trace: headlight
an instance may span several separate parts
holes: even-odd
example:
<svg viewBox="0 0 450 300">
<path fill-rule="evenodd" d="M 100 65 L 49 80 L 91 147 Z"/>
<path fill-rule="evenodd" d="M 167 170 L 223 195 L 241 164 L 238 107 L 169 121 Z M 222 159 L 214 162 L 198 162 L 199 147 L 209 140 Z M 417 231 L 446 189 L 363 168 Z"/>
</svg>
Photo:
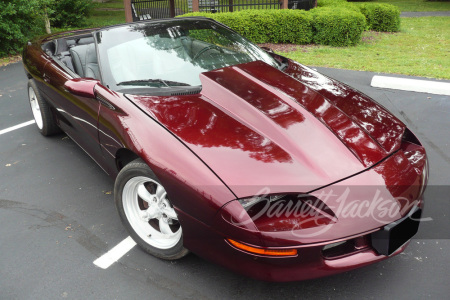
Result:
<svg viewBox="0 0 450 300">
<path fill-rule="evenodd" d="M 260 231 L 283 231 L 304 229 L 331 224 L 337 222 L 337 218 L 332 210 L 321 200 L 309 194 L 278 194 L 274 195 L 266 195 L 244 198 L 236 200 L 241 204 L 249 219 Z M 242 216 L 242 211 L 237 217 L 237 215 L 232 219 L 240 220 Z M 239 222 L 230 220 L 234 225 L 239 225 Z"/>
<path fill-rule="evenodd" d="M 286 194 L 282 194 L 280 195 L 260 196 L 255 196 L 247 198 L 239 199 L 238 200 L 242 206 L 246 209 L 262 201 L 269 200 L 269 202 L 273 202 L 278 200 L 286 196 Z"/>
<path fill-rule="evenodd" d="M 402 137 L 402 142 L 405 142 L 415 144 L 421 146 L 421 144 L 420 142 L 414 134 L 407 128 L 406 127 Z"/>
</svg>

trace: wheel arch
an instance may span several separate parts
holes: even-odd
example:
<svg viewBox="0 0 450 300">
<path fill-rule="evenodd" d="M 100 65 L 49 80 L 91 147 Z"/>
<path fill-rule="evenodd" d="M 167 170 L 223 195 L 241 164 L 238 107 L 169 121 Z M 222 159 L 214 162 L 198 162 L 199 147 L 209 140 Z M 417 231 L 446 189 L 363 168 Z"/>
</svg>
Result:
<svg viewBox="0 0 450 300">
<path fill-rule="evenodd" d="M 111 96 L 106 89 L 98 85 L 97 92 L 109 100 L 115 107 L 114 111 L 105 108 L 99 121 L 100 140 L 112 159 L 105 162 L 105 167 L 112 178 L 116 178 L 124 166 L 137 159 L 144 161 L 163 185 L 170 196 L 172 203 L 178 210 L 182 211 L 187 215 L 204 223 L 210 222 L 214 217 L 218 209 L 226 202 L 235 199 L 235 196 L 220 179 L 195 153 L 172 133 L 157 122 L 145 111 L 121 94 Z M 112 136 L 114 140 L 110 142 Z"/>
<path fill-rule="evenodd" d="M 140 156 L 131 150 L 127 148 L 120 148 L 116 153 L 115 157 L 117 172 L 119 172 L 129 163 L 135 160 L 136 159 L 141 158 Z"/>
</svg>

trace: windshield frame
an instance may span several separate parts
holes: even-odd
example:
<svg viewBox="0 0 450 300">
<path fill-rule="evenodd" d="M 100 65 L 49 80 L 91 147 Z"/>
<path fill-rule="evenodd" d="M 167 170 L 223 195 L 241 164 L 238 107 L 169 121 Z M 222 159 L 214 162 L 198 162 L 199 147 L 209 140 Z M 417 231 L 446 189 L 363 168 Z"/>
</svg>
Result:
<svg viewBox="0 0 450 300">
<path fill-rule="evenodd" d="M 273 67 L 282 68 L 282 64 L 268 53 L 247 39 L 228 27 L 212 19 L 203 17 L 184 17 L 186 18 L 164 19 L 130 23 L 106 27 L 93 33 L 97 47 L 98 59 L 99 66 L 102 77 L 103 84 L 112 90 L 124 93 L 135 93 L 139 90 L 138 94 L 160 95 L 162 91 L 173 92 L 185 91 L 188 93 L 193 90 L 201 90 L 201 85 L 181 86 L 182 85 L 152 87 L 151 85 L 147 86 L 129 86 L 119 85 L 120 82 L 116 81 L 110 68 L 111 63 L 109 62 L 107 50 L 111 49 L 111 45 L 120 45 L 135 40 L 139 33 L 132 36 L 133 34 L 129 34 L 130 37 L 124 35 L 124 30 L 128 30 L 132 33 L 132 29 L 141 28 L 138 29 L 149 29 L 153 27 L 161 26 L 169 28 L 173 27 L 188 20 L 194 23 L 197 21 L 204 25 L 217 26 L 222 30 L 228 31 L 231 34 L 237 35 L 241 39 L 247 43 L 261 56 L 267 59 L 265 62 L 271 64 Z M 104 42 L 104 36 L 110 35 L 109 31 L 114 32 L 114 31 L 122 33 L 123 40 L 112 42 L 110 37 L 108 43 Z M 149 80 L 161 80 L 161 78 L 145 78 Z M 145 38 L 145 35 L 140 35 Z M 236 64 L 230 64 L 230 66 Z M 205 72 L 211 70 L 205 70 Z"/>
</svg>

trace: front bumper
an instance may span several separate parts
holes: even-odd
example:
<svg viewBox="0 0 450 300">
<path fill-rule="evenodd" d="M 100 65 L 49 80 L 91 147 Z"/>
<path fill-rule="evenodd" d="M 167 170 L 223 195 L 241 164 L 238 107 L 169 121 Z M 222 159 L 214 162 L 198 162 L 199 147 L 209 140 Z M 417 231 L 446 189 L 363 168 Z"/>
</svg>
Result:
<svg viewBox="0 0 450 300">
<path fill-rule="evenodd" d="M 283 249 L 297 249 L 298 254 L 294 257 L 269 257 L 252 254 L 236 248 L 227 241 L 225 236 L 208 226 L 180 212 L 179 218 L 182 223 L 188 225 L 191 233 L 195 231 L 195 234 L 184 234 L 184 245 L 193 252 L 206 259 L 246 276 L 252 277 L 260 280 L 281 282 L 290 281 L 299 281 L 333 275 L 368 265 L 383 260 L 401 253 L 408 246 L 407 242 L 389 256 L 378 254 L 370 244 L 369 233 L 346 239 L 339 239 L 325 243 L 311 244 L 294 247 L 281 247 Z M 326 251 L 334 248 L 323 249 L 329 244 L 341 243 L 345 241 L 350 245 L 345 246 L 333 251 Z M 363 242 L 357 247 L 356 241 L 366 240 Z M 281 249 L 278 247 L 270 247 L 274 249 Z M 336 248 L 340 248 L 339 244 Z"/>
<path fill-rule="evenodd" d="M 314 192 L 318 198 L 328 195 L 339 195 L 322 200 L 335 214 L 338 220 L 328 225 L 303 229 L 281 230 L 275 226 L 264 231 L 258 229 L 257 221 L 246 218 L 243 208 L 238 201 L 232 201 L 223 206 L 211 225 L 202 223 L 179 210 L 178 214 L 183 230 L 185 247 L 198 255 L 244 275 L 267 281 L 296 281 L 332 275 L 371 264 L 401 253 L 406 247 L 414 232 L 406 230 L 409 235 L 398 243 L 392 243 L 388 240 L 381 244 L 389 248 L 385 251 L 373 240 L 388 237 L 394 232 L 390 228 L 401 220 L 407 219 L 409 213 L 423 210 L 423 194 L 427 183 L 428 167 L 425 151 L 420 145 L 405 143 L 401 149 L 372 168 L 355 176 Z M 251 246 L 267 249 L 297 249 L 297 255 L 288 257 L 259 255 L 239 249 L 229 243 L 228 238 Z M 229 217 L 245 216 L 236 223 Z M 408 222 L 402 222 L 408 227 Z"/>
</svg>

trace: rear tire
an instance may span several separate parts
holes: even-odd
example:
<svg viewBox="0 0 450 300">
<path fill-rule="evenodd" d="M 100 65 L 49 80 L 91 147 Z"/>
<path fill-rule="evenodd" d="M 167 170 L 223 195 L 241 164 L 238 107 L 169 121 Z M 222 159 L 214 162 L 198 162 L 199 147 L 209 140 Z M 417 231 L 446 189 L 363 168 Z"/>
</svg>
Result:
<svg viewBox="0 0 450 300">
<path fill-rule="evenodd" d="M 187 249 L 183 247 L 183 241 L 182 228 L 175 211 L 171 203 L 163 186 L 146 163 L 140 159 L 136 159 L 125 166 L 120 172 L 117 177 L 114 188 L 114 194 L 116 206 L 120 217 L 123 224 L 137 244 L 148 253 L 160 258 L 168 260 L 175 260 L 183 257 L 189 253 Z"/>
<path fill-rule="evenodd" d="M 38 129 L 43 136 L 48 136 L 52 135 L 61 131 L 57 125 L 52 113 L 50 107 L 46 101 L 41 95 L 38 89 L 34 80 L 30 79 L 28 82 L 28 92 L 29 100 L 34 119 L 38 128 Z"/>
</svg>

